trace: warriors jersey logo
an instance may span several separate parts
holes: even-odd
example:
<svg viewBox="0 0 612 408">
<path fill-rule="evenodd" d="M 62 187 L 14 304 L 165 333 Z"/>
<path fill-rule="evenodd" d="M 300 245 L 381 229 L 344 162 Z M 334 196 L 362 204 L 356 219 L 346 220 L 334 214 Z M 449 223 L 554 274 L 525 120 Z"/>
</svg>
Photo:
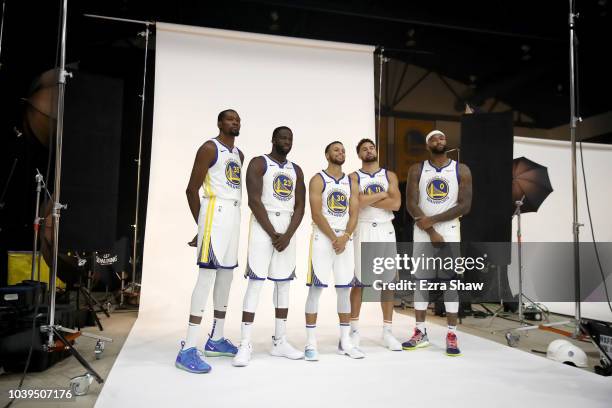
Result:
<svg viewBox="0 0 612 408">
<path fill-rule="evenodd" d="M 241 179 L 241 169 L 240 164 L 236 161 L 231 159 L 226 162 L 225 173 L 228 185 L 232 187 L 236 188 L 240 187 Z"/>
<path fill-rule="evenodd" d="M 273 193 L 276 198 L 285 201 L 291 198 L 293 191 L 294 186 L 293 181 L 290 177 L 285 174 L 279 173 L 274 177 L 273 184 Z"/>
<path fill-rule="evenodd" d="M 337 190 L 333 190 L 328 194 L 326 202 L 328 210 L 331 214 L 336 216 L 340 216 L 344 215 L 347 211 L 348 206 L 348 202 L 347 195 L 343 191 Z"/>
<path fill-rule="evenodd" d="M 449 190 L 449 185 L 446 179 L 442 178 L 434 178 L 428 182 L 426 189 L 426 193 L 429 200 L 431 202 L 439 203 L 444 201 L 448 198 Z"/>
<path fill-rule="evenodd" d="M 369 195 L 385 191 L 382 185 L 381 185 L 377 183 L 373 183 L 368 185 L 367 185 L 364 190 L 364 195 Z"/>
</svg>

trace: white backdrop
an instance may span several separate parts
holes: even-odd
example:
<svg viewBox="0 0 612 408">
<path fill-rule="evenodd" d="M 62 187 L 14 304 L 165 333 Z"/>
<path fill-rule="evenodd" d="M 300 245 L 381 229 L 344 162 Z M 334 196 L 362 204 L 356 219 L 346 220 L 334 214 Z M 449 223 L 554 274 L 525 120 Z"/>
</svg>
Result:
<svg viewBox="0 0 612 408">
<path fill-rule="evenodd" d="M 522 216 L 522 236 L 524 242 L 572 242 L 572 201 L 571 152 L 569 142 L 515 137 L 514 148 L 514 158 L 525 157 L 547 167 L 554 191 L 544 202 L 537 213 L 527 213 Z M 584 164 L 589 196 L 590 207 L 597 241 L 612 242 L 612 217 L 610 217 L 610 204 L 612 200 L 612 146 L 588 143 L 583 143 Z M 583 179 L 580 164 L 580 155 L 578 150 L 578 197 L 579 221 L 585 225 L 580 230 L 580 242 L 592 242 L 590 226 L 588 220 Z M 582 316 L 612 322 L 612 314 L 605 302 L 592 303 L 582 302 Z M 570 315 L 574 315 L 574 304 L 565 302 L 545 303 L 552 311 Z M 513 221 L 513 240 L 516 241 L 516 221 Z M 612 277 L 607 279 L 609 290 L 612 294 Z M 529 285 L 529 274 L 526 267 L 525 271 L 526 285 Z M 607 271 L 612 266 L 604 263 L 602 267 Z"/>
<path fill-rule="evenodd" d="M 333 140 L 343 141 L 347 151 L 346 171 L 353 171 L 360 164 L 354 150 L 358 139 L 375 136 L 373 47 L 262 35 L 157 23 L 154 122 L 144 256 L 140 316 L 187 321 L 191 293 L 198 273 L 195 250 L 185 244 L 196 234 L 196 227 L 188 207 L 185 192 L 196 151 L 204 141 L 217 135 L 217 113 L 227 108 L 237 109 L 242 119 L 242 129 L 236 143 L 246 156 L 244 168 L 253 157 L 270 151 L 272 129 L 285 124 L 294 130 L 294 145 L 289 159 L 299 164 L 304 171 L 306 185 L 313 174 L 326 166 L 324 147 Z M 311 220 L 309 208 L 298 231 L 297 276 L 293 286 L 289 323 L 302 326 L 306 292 L 305 281 Z M 238 327 L 246 282 L 242 277 L 246 261 L 248 222 L 250 215 L 244 184 L 239 266 L 235 271 L 228 309 L 226 326 Z M 257 320 L 258 324 L 272 325 L 271 283 L 262 292 Z M 332 288 L 322 296 L 322 317 L 335 318 L 335 294 Z M 203 327 L 208 330 L 212 315 L 211 293 Z"/>
</svg>

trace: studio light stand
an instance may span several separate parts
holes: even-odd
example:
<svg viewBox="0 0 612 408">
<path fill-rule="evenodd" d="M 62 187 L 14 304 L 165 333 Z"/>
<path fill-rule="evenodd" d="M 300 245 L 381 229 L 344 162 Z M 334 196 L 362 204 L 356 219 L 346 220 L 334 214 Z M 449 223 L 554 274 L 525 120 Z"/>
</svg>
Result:
<svg viewBox="0 0 612 408">
<path fill-rule="evenodd" d="M 53 227 L 52 265 L 49 280 L 50 293 L 49 322 L 48 326 L 41 326 L 41 332 L 48 333 L 47 350 L 54 350 L 56 337 L 65 346 L 88 372 L 83 376 L 77 378 L 70 382 L 73 388 L 79 384 L 83 387 L 94 379 L 99 383 L 105 382 L 102 378 L 78 352 L 71 343 L 61 332 L 66 330 L 61 326 L 55 324 L 56 298 L 56 284 L 58 261 L 60 211 L 68 206 L 60 204 L 61 171 L 64 107 L 66 78 L 72 75 L 65 70 L 66 50 L 66 38 L 67 0 L 62 1 L 61 15 L 60 66 L 58 78 L 58 96 L 55 147 L 55 173 L 53 203 L 52 211 Z"/>
<path fill-rule="evenodd" d="M 584 225 L 578 222 L 577 185 L 576 148 L 576 131 L 577 123 L 582 120 L 577 114 L 576 103 L 576 85 L 577 81 L 575 73 L 576 71 L 576 50 L 575 21 L 578 16 L 575 12 L 575 0 L 569 0 L 569 9 L 570 69 L 570 130 L 571 152 L 572 192 L 572 200 L 573 216 L 572 221 L 574 264 L 575 304 L 575 326 L 573 336 L 575 338 L 579 337 L 581 333 L 580 327 L 581 317 L 581 287 L 580 268 L 579 237 L 580 227 Z"/>
<path fill-rule="evenodd" d="M 35 177 L 36 186 L 35 215 L 33 225 L 33 248 L 32 253 L 31 276 L 30 278 L 33 282 L 36 270 L 38 270 L 37 277 L 37 281 L 41 282 L 40 281 L 40 268 L 38 264 L 38 242 L 40 227 L 42 219 L 39 214 L 40 208 L 40 197 L 43 187 L 46 192 L 46 186 L 42 175 L 37 168 L 36 171 L 37 173 Z"/>
<path fill-rule="evenodd" d="M 522 325 L 526 325 L 523 308 L 524 304 L 524 299 L 528 301 L 531 305 L 541 312 L 547 322 L 548 322 L 548 312 L 528 297 L 523 292 L 523 278 L 522 251 L 521 213 L 521 208 L 524 203 L 525 197 L 524 195 L 522 198 L 514 203 L 516 209 L 514 214 L 517 216 L 517 248 L 518 270 L 519 291 L 518 300 L 518 305 L 519 323 Z"/>
</svg>

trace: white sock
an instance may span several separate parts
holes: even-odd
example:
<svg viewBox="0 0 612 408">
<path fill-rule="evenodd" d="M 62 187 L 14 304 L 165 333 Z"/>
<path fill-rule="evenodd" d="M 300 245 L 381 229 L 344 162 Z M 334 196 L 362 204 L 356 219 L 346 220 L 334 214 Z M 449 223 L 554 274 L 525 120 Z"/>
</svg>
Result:
<svg viewBox="0 0 612 408">
<path fill-rule="evenodd" d="M 251 337 L 252 322 L 242 322 L 241 325 L 241 344 L 246 344 L 250 343 Z"/>
<path fill-rule="evenodd" d="M 359 319 L 357 318 L 351 318 L 350 324 L 351 332 L 358 332 L 359 330 Z"/>
<path fill-rule="evenodd" d="M 416 322 L 416 327 L 420 332 L 425 334 L 426 332 L 425 322 Z"/>
<path fill-rule="evenodd" d="M 217 341 L 223 338 L 224 336 L 224 325 L 225 319 L 215 318 L 213 324 L 211 336 L 212 341 Z"/>
<path fill-rule="evenodd" d="M 199 333 L 200 325 L 198 324 L 189 323 L 188 325 L 187 336 L 185 342 L 184 350 L 185 350 L 192 347 L 196 347 L 197 345 L 197 338 Z"/>
<path fill-rule="evenodd" d="M 316 325 L 306 325 L 307 343 L 309 345 L 316 347 L 317 343 L 315 333 Z"/>
<path fill-rule="evenodd" d="M 452 333 L 456 335 L 456 330 L 457 326 L 454 326 L 448 325 L 448 332 Z"/>
<path fill-rule="evenodd" d="M 277 340 L 281 338 L 285 335 L 286 323 L 286 319 L 280 318 L 275 318 L 275 336 L 274 336 Z"/>
<path fill-rule="evenodd" d="M 392 322 L 390 321 L 383 321 L 383 334 L 392 334 Z"/>
<path fill-rule="evenodd" d="M 340 323 L 340 336 L 341 340 L 345 340 L 350 339 L 350 325 L 346 323 Z"/>
</svg>

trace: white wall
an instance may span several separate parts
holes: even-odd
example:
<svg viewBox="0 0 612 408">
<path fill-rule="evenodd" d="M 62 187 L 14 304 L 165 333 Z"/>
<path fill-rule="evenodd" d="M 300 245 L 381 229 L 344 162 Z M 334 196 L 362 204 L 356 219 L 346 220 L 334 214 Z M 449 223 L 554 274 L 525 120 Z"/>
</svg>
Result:
<svg viewBox="0 0 612 408">
<path fill-rule="evenodd" d="M 515 137 L 514 148 L 514 157 L 525 157 L 547 167 L 554 191 L 544 202 L 537 213 L 527 213 L 522 216 L 522 234 L 523 242 L 573 242 L 572 225 L 572 183 L 570 142 L 554 141 L 519 137 Z M 597 144 L 583 143 L 584 163 L 592 217 L 597 241 L 604 242 L 612 242 L 612 217 L 610 217 L 610 203 L 612 203 L 612 146 Z M 578 206 L 579 222 L 585 224 L 580 230 L 580 242 L 592 242 L 591 229 L 588 221 L 584 185 L 582 177 L 580 155 L 578 150 L 577 168 L 578 172 Z M 596 303 L 582 302 L 582 316 L 612 322 L 612 314 L 606 304 L 602 302 Z M 574 315 L 574 303 L 557 302 L 545 304 L 553 311 L 569 315 Z M 608 288 L 612 294 L 612 278 L 607 278 Z M 513 236 L 516 241 L 516 221 L 513 221 Z M 525 270 L 526 285 L 529 285 L 529 271 Z M 604 270 L 609 270 L 612 266 L 603 264 Z"/>
<path fill-rule="evenodd" d="M 270 151 L 272 129 L 285 124 L 294 130 L 294 147 L 288 158 L 302 166 L 307 182 L 313 174 L 325 166 L 324 146 L 335 139 L 343 141 L 347 150 L 346 172 L 354 170 L 359 164 L 354 149 L 358 139 L 374 136 L 374 87 L 372 47 L 164 24 L 157 26 L 154 122 L 140 312 L 142 316 L 165 316 L 187 322 L 190 298 L 197 274 L 195 249 L 185 245 L 197 231 L 188 207 L 185 192 L 196 151 L 204 141 L 217 135 L 217 113 L 227 108 L 237 109 L 242 119 L 242 129 L 236 143 L 246 156 L 246 164 L 253 157 Z M 297 278 L 292 288 L 292 312 L 288 320 L 302 324 L 306 293 L 305 280 L 311 219 L 308 210 L 298 231 Z M 246 188 L 243 188 L 242 220 L 239 266 L 235 271 L 226 324 L 238 327 L 246 283 L 242 276 L 246 262 L 248 220 L 250 213 L 246 201 Z M 261 294 L 258 322 L 272 324 L 272 317 L 271 284 Z M 335 319 L 335 294 L 332 289 L 323 295 L 321 308 L 326 312 L 321 314 Z M 212 315 L 211 295 L 205 318 L 209 323 Z"/>
</svg>

